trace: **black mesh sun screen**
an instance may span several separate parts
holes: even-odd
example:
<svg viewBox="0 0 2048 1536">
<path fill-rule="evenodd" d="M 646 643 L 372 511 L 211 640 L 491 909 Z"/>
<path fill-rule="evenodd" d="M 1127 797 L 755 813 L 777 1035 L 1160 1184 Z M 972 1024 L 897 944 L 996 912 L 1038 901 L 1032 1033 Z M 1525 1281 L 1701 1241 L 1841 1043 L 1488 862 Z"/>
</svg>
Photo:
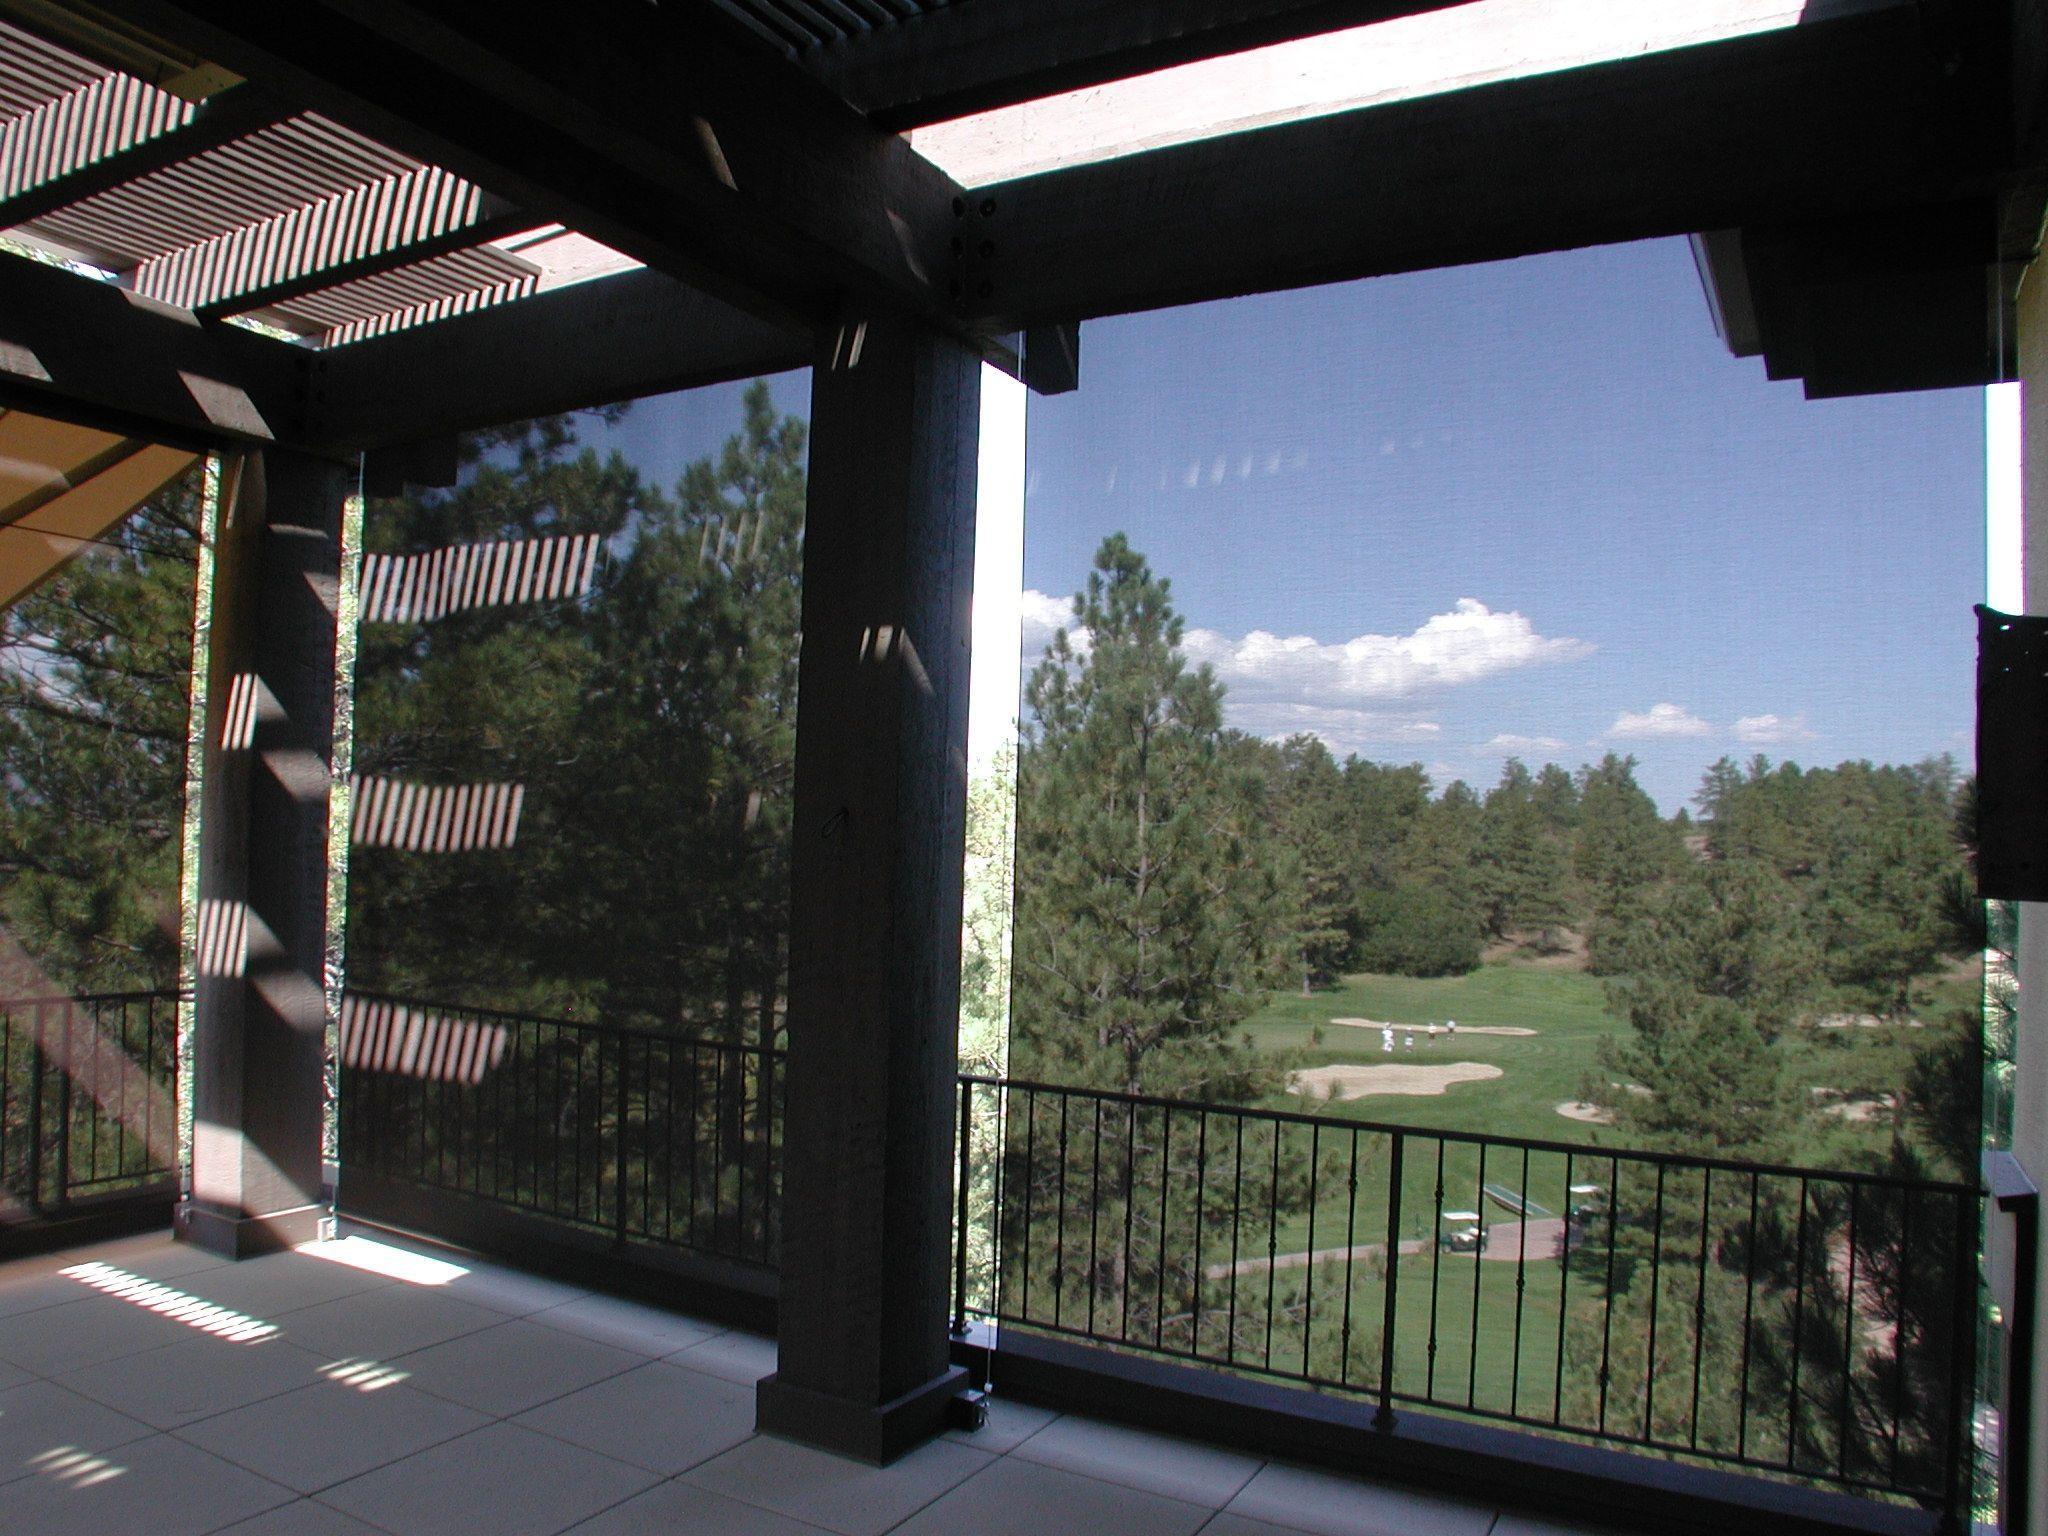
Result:
<svg viewBox="0 0 2048 1536">
<path fill-rule="evenodd" d="M 1977 748 L 1980 892 L 1986 899 L 2048 901 L 2048 617 L 2007 615 L 1978 604 L 1979 642 Z"/>
</svg>

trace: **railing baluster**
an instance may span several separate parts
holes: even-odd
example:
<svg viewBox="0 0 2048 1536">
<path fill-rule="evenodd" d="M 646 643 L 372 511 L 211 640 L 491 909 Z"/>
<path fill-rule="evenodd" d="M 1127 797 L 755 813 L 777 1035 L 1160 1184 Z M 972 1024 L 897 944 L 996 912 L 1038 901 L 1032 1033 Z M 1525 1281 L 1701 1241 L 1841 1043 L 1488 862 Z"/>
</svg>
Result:
<svg viewBox="0 0 2048 1536">
<path fill-rule="evenodd" d="M 1311 1376 L 1311 1353 L 1314 1271 L 1316 1250 L 1315 1231 L 1319 1188 L 1321 1124 L 1311 1126 L 1311 1144 L 1309 1166 L 1308 1213 L 1303 1286 L 1302 1373 L 1305 1378 Z"/>
<path fill-rule="evenodd" d="M 1599 1433 L 1605 1434 L 1608 1402 L 1611 1383 L 1611 1348 L 1617 1232 L 1620 1217 L 1619 1190 L 1620 1158 L 1610 1159 L 1610 1183 L 1607 1216 L 1607 1245 L 1605 1281 L 1603 1293 L 1601 1366 L 1599 1371 L 1596 1428 Z"/>
<path fill-rule="evenodd" d="M 1474 1209 L 1480 1213 L 1480 1242 L 1474 1253 L 1473 1288 L 1469 1338 L 1467 1408 L 1476 1406 L 1477 1359 L 1479 1350 L 1481 1301 L 1486 1254 L 1491 1245 L 1485 1222 L 1486 1201 L 1485 1178 L 1488 1145 L 1483 1142 L 1479 1145 L 1479 1156 L 1475 1187 Z"/>
<path fill-rule="evenodd" d="M 1745 1292 L 1742 1347 L 1739 1380 L 1738 1431 L 1736 1453 L 1738 1458 L 1746 1457 L 1750 1391 L 1750 1377 L 1757 1256 L 1760 1217 L 1759 1190 L 1761 1174 L 1752 1173 L 1750 1177 L 1750 1208 L 1745 1260 Z"/>
<path fill-rule="evenodd" d="M 1091 1144 L 1088 1300 L 1088 1333 L 1094 1335 L 1096 1325 L 1096 1305 L 1100 1282 L 1100 1265 L 1098 1245 L 1100 1202 L 1100 1161 L 1102 1130 L 1102 1100 L 1096 1098 L 1093 1102 L 1093 1120 Z"/>
<path fill-rule="evenodd" d="M 1689 1415 L 1689 1445 L 1697 1450 L 1699 1438 L 1699 1413 L 1704 1347 L 1705 1312 L 1711 1225 L 1711 1185 L 1712 1169 L 1702 1169 L 1702 1194 L 1699 1239 L 1698 1286 L 1694 1308 L 1692 1394 Z"/>
<path fill-rule="evenodd" d="M 1974 1371 L 1974 1347 L 1978 1276 L 1978 1205 L 1959 1196 L 1951 1196 L 1956 1234 L 1949 1288 L 1951 1323 L 1945 1441 L 1948 1449 L 1943 1490 L 1943 1526 L 1949 1530 L 1961 1530 L 1967 1525 L 1972 1477 L 1972 1415 L 1970 1409 Z"/>
<path fill-rule="evenodd" d="M 1656 1164 L 1657 1173 L 1651 1249 L 1651 1279 L 1644 1385 L 1643 1438 L 1654 1440 L 1654 1392 L 1657 1363 L 1657 1336 L 1659 1305 L 1662 1286 L 1662 1248 L 1667 1164 L 1660 1159 Z"/>
<path fill-rule="evenodd" d="M 1270 1122 L 1272 1146 L 1271 1168 L 1268 1185 L 1266 1333 L 1264 1349 L 1264 1367 L 1270 1369 L 1272 1364 L 1277 1287 L 1277 1227 L 1279 1216 L 1279 1194 L 1282 1128 L 1283 1122 L 1275 1120 Z"/>
<path fill-rule="evenodd" d="M 1053 1321 L 1056 1326 L 1063 1323 L 1064 1277 L 1064 1239 L 1067 1209 L 1067 1171 L 1069 1147 L 1068 1132 L 1069 1097 L 1062 1094 L 1059 1107 L 1058 1164 L 1056 1184 L 1053 1277 Z"/>
<path fill-rule="evenodd" d="M 1425 1398 L 1434 1401 L 1434 1378 L 1439 1345 L 1438 1316 L 1441 1264 L 1444 1245 L 1442 1227 L 1445 1190 L 1445 1167 L 1447 1141 L 1438 1136 L 1431 1229 L 1430 1307 L 1426 1355 Z"/>
<path fill-rule="evenodd" d="M 1130 1334 L 1130 1305 L 1132 1278 L 1134 1216 L 1136 1200 L 1135 1179 L 1135 1166 L 1137 1155 L 1138 1106 L 1135 1099 L 1130 1103 L 1127 1121 L 1124 1167 L 1124 1221 L 1123 1244 L 1119 1260 L 1120 1319 L 1118 1337 L 1127 1341 Z"/>
<path fill-rule="evenodd" d="M 1852 1183 L 1849 1188 L 1850 1203 L 1847 1240 L 1847 1266 L 1844 1309 L 1842 1382 L 1837 1424 L 1837 1477 L 1846 1479 L 1852 1429 L 1851 1404 L 1856 1349 L 1855 1328 L 1857 1313 L 1858 1238 L 1860 1188 Z"/>
<path fill-rule="evenodd" d="M 1193 1295 L 1189 1351 L 1191 1359 L 1200 1355 L 1203 1289 L 1206 1276 L 1204 1265 L 1204 1240 L 1206 1221 L 1206 1163 L 1208 1107 L 1202 1106 L 1198 1115 L 1197 1162 L 1196 1170 L 1194 1251 L 1192 1275 Z"/>
<path fill-rule="evenodd" d="M 1339 1381 L 1348 1385 L 1351 1341 L 1351 1331 L 1358 1194 L 1358 1156 L 1360 1132 L 1354 1127 L 1350 1132 L 1347 1183 L 1347 1212 L 1344 1263 L 1343 1299 L 1340 1332 Z"/>
<path fill-rule="evenodd" d="M 1161 1105 L 1161 1122 L 1159 1229 L 1158 1233 L 1154 1315 L 1154 1348 L 1163 1348 L 1163 1334 L 1166 1299 L 1166 1277 L 1168 1266 L 1168 1199 L 1171 1182 L 1171 1106 Z"/>
<path fill-rule="evenodd" d="M 1559 1302 L 1556 1329 L 1556 1349 L 1554 1369 L 1554 1396 L 1551 1424 L 1562 1425 L 1563 1374 L 1567 1324 L 1569 1317 L 1569 1287 L 1571 1258 L 1576 1220 L 1574 1186 L 1575 1156 L 1568 1152 L 1565 1157 L 1563 1180 L 1564 1227 L 1559 1252 Z"/>
<path fill-rule="evenodd" d="M 954 1306 L 952 1332 L 957 1338 L 968 1333 L 967 1308 L 969 1222 L 969 1191 L 971 1174 L 972 1084 L 963 1078 L 959 1083 L 958 1117 L 958 1138 L 959 1150 L 956 1179 Z"/>
<path fill-rule="evenodd" d="M 1796 1469 L 1798 1444 L 1799 1394 L 1804 1327 L 1805 1265 L 1808 1194 L 1808 1181 L 1802 1177 L 1799 1182 L 1799 1204 L 1794 1261 L 1795 1287 L 1792 1328 L 1792 1351 L 1787 1408 L 1786 1467 Z"/>
<path fill-rule="evenodd" d="M 1234 1115 L 1235 1146 L 1233 1160 L 1232 1242 L 1229 1271 L 1228 1328 L 1227 1359 L 1234 1365 L 1237 1357 L 1237 1327 L 1238 1278 L 1242 1259 L 1241 1235 L 1243 1203 L 1243 1143 L 1244 1115 Z"/>
<path fill-rule="evenodd" d="M 1530 1149 L 1526 1145 L 1523 1149 L 1519 1195 L 1522 1205 L 1516 1264 L 1515 1305 L 1509 1385 L 1509 1415 L 1514 1416 L 1518 1410 L 1521 1350 L 1526 1289 L 1527 1238 L 1531 1217 L 1529 1194 Z"/>
<path fill-rule="evenodd" d="M 1398 1313 L 1398 1269 L 1405 1133 L 1397 1129 L 1392 1133 L 1389 1165 L 1383 1298 L 1383 1311 L 1379 1403 L 1373 1420 L 1375 1429 L 1385 1433 L 1394 1427 L 1393 1390 Z"/>
</svg>

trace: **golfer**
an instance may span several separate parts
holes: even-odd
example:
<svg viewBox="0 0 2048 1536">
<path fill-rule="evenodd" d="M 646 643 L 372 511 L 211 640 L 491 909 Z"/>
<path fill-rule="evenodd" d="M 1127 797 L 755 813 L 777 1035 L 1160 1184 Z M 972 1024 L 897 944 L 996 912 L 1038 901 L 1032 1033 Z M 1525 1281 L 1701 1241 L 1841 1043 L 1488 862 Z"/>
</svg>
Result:
<svg viewBox="0 0 2048 1536">
<path fill-rule="evenodd" d="M 1383 1052 L 1392 1053 L 1394 1049 L 1394 1031 L 1391 1025 L 1383 1026 Z"/>
<path fill-rule="evenodd" d="M 1456 1023 L 1454 1019 L 1447 1020 L 1446 1026 L 1449 1036 L 1455 1039 L 1456 1027 Z"/>
</svg>

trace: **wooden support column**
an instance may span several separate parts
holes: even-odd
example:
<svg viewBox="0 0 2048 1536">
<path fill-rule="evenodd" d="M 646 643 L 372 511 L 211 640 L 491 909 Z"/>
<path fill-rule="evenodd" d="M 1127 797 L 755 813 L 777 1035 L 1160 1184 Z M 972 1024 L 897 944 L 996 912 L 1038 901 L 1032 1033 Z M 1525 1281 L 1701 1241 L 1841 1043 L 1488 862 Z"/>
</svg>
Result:
<svg viewBox="0 0 2048 1536">
<path fill-rule="evenodd" d="M 322 1177 L 327 1012 L 324 989 L 337 593 L 344 503 L 354 487 L 350 471 L 324 460 L 269 448 L 228 460 L 215 548 L 198 874 L 200 909 L 191 1093 L 193 1112 L 192 1188 L 177 1217 L 179 1234 L 218 1252 L 238 1257 L 313 1238 L 330 1212 Z"/>
<path fill-rule="evenodd" d="M 795 804 L 779 1321 L 779 1370 L 757 1388 L 759 1428 L 877 1463 L 891 1460 L 936 1431 L 964 1373 L 948 1365 L 949 1254 L 965 806 L 969 660 L 980 362 L 964 348 L 917 323 L 894 318 L 847 324 L 826 339 L 813 379 Z"/>
</svg>

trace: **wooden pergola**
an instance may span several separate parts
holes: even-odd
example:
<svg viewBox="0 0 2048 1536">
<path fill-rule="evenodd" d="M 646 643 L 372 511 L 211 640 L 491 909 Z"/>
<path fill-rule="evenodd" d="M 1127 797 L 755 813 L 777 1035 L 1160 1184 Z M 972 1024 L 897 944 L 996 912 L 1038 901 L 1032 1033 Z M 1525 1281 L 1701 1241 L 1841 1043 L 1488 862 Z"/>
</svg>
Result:
<svg viewBox="0 0 2048 1536">
<path fill-rule="evenodd" d="M 929 1435 L 960 1383 L 946 1335 L 969 635 L 980 365 L 992 361 L 1041 391 L 1075 387 L 1085 320 L 1147 308 L 1647 237 L 1692 235 L 1729 345 L 1817 396 L 1978 384 L 2016 377 L 2024 340 L 2016 296 L 2048 208 L 2048 7 L 2035 0 L 1790 0 L 1783 24 L 1720 40 L 1315 115 L 967 188 L 911 148 L 904 130 L 1244 49 L 1448 8 L 1448 0 L 600 0 L 578 7 L 473 6 L 446 0 L 125 0 L 117 12 L 61 0 L 0 0 L 0 229 L 43 260 L 0 259 L 0 405 L 119 441 L 225 453 L 200 880 L 202 899 L 247 909 L 247 957 L 200 977 L 189 1236 L 239 1254 L 309 1235 L 330 1209 L 321 1149 L 327 798 L 342 503 L 359 488 L 446 477 L 451 434 L 507 420 L 809 364 L 814 370 L 795 827 L 779 1373 L 760 1388 L 762 1426 L 881 1460 Z M 253 738 L 229 739 L 222 710 L 238 675 L 262 684 Z"/>
</svg>

